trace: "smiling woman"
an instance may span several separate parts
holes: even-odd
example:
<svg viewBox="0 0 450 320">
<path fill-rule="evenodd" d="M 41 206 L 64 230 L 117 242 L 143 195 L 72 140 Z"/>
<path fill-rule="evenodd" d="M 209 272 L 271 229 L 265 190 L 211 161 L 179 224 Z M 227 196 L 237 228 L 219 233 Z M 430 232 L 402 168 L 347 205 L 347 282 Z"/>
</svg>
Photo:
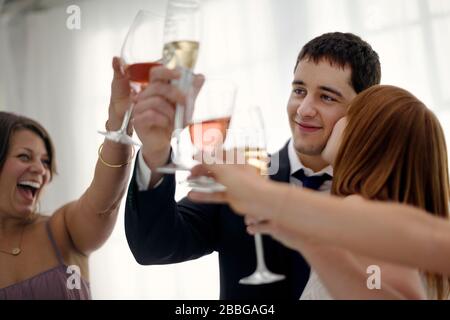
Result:
<svg viewBox="0 0 450 320">
<path fill-rule="evenodd" d="M 46 130 L 37 122 L 28 118 L 10 113 L 0 112 L 0 299 L 91 299 L 88 277 L 88 256 L 104 244 L 114 228 L 121 199 L 125 190 L 130 171 L 130 161 L 133 156 L 131 146 L 119 144 L 105 140 L 99 152 L 99 158 L 92 183 L 79 199 L 68 203 L 53 212 L 50 217 L 40 214 L 38 205 L 45 189 L 56 173 L 55 154 L 53 144 Z M 117 59 L 112 63 L 115 71 L 113 86 L 121 85 L 124 89 L 121 95 L 113 95 L 109 110 L 108 127 L 115 129 L 120 125 L 128 103 L 129 89 L 128 82 L 120 71 Z M 78 285 L 73 285 L 73 279 Z"/>
</svg>

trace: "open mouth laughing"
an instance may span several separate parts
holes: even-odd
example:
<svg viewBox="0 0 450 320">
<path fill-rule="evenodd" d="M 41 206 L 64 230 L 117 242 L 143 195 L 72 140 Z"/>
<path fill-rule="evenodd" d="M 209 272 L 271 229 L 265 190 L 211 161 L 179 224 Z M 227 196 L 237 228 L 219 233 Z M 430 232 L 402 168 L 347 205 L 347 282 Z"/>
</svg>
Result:
<svg viewBox="0 0 450 320">
<path fill-rule="evenodd" d="M 23 180 L 25 181 L 20 181 L 17 185 L 19 192 L 25 199 L 29 201 L 33 201 L 41 187 L 41 184 L 37 182 L 28 180 Z"/>
</svg>

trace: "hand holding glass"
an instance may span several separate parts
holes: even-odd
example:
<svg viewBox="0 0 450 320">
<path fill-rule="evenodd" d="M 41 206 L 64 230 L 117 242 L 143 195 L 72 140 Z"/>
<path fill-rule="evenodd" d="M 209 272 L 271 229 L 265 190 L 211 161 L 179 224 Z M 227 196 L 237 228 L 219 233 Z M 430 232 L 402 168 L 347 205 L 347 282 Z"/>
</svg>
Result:
<svg viewBox="0 0 450 320">
<path fill-rule="evenodd" d="M 169 0 L 168 4 L 164 29 L 164 42 L 165 44 L 163 53 L 164 59 L 164 64 L 169 68 L 178 68 L 181 72 L 181 78 L 174 83 L 183 92 L 188 93 L 192 85 L 193 74 L 192 73 L 198 56 L 200 32 L 200 0 Z M 172 145 L 174 151 L 172 154 L 172 163 L 157 169 L 158 173 L 173 174 L 178 170 L 190 170 L 187 166 L 182 164 L 180 149 L 180 135 L 182 131 L 187 123 L 187 119 L 185 106 L 176 105 L 173 137 L 175 141 Z"/>
</svg>

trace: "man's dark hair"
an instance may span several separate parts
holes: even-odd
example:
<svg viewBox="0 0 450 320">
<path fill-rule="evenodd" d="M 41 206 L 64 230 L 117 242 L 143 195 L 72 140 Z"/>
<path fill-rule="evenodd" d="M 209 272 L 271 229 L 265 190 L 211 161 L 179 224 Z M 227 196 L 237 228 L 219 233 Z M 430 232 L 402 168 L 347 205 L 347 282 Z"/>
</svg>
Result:
<svg viewBox="0 0 450 320">
<path fill-rule="evenodd" d="M 370 45 L 359 37 L 351 33 L 333 32 L 335 33 L 327 33 L 315 38 L 307 43 L 302 49 L 298 56 L 294 71 L 295 71 L 300 61 L 304 59 L 312 60 L 315 64 L 324 59 L 343 68 L 347 66 L 351 67 L 351 83 L 356 93 L 358 93 L 372 86 L 380 83 L 381 77 L 381 68 L 378 54 L 374 51 Z"/>
</svg>

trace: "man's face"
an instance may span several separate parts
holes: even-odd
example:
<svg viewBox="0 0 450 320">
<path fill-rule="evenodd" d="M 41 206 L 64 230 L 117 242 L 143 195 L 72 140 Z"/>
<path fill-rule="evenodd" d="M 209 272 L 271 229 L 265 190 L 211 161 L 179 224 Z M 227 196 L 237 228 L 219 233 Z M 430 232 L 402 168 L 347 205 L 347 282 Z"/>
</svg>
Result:
<svg viewBox="0 0 450 320">
<path fill-rule="evenodd" d="M 336 65 L 330 65 L 330 61 L 323 59 L 317 64 L 304 58 L 297 66 L 294 76 L 294 80 L 292 84 L 292 91 L 288 103 L 287 109 L 294 145 L 297 153 L 312 156 L 320 156 L 322 151 L 325 147 L 336 122 L 345 115 L 347 106 L 352 99 L 357 95 L 351 84 L 351 67 L 342 68 Z"/>
</svg>

